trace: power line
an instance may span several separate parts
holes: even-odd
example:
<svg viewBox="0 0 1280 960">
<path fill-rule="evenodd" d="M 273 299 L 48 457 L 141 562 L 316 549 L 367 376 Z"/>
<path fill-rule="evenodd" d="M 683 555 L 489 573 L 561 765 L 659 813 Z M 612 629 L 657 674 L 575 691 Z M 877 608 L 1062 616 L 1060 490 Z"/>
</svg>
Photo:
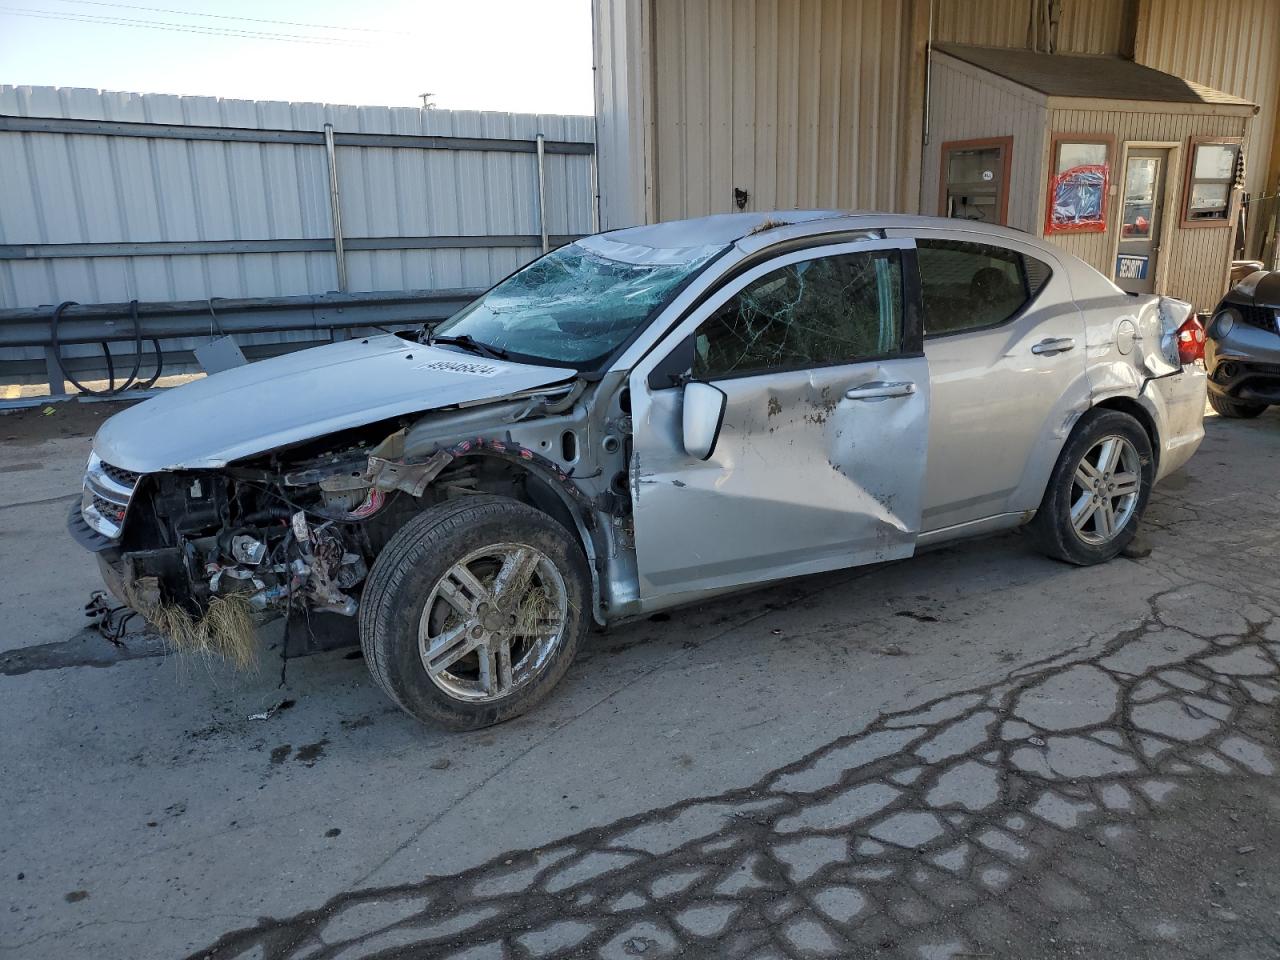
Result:
<svg viewBox="0 0 1280 960">
<path fill-rule="evenodd" d="M 111 2 L 107 0 L 56 0 L 56 2 L 85 4 L 182 15 L 183 16 L 211 18 L 319 29 L 383 33 L 392 33 L 396 31 L 365 27 L 328 25 L 303 22 L 248 17 L 183 10 L 171 8 L 161 8 L 127 3 Z"/>
<path fill-rule="evenodd" d="M 201 35 L 245 39 L 253 39 L 321 45 L 359 46 L 370 47 L 368 43 L 329 37 L 319 37 L 205 26 L 158 21 L 45 11 L 0 6 L 0 13 L 35 18 L 190 33 Z"/>
<path fill-rule="evenodd" d="M 28 8 L 0 7 L 0 13 L 34 18 L 162 30 L 246 39 L 257 39 L 326 45 L 368 46 L 368 44 L 336 38 L 310 37 L 300 35 L 244 30 L 233 28 L 209 27 L 193 24 L 180 24 L 163 21 L 157 21 L 33 10 Z"/>
</svg>

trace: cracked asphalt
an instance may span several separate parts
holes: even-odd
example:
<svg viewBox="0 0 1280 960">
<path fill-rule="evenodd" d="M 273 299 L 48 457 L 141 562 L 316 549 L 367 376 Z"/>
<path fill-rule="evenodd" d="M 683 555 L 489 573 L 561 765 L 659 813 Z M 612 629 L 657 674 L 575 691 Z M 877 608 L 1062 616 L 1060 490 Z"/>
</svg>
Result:
<svg viewBox="0 0 1280 960">
<path fill-rule="evenodd" d="M 1146 526 L 1151 556 L 1080 570 L 1039 558 L 1016 534 L 944 548 L 906 562 L 800 580 L 625 626 L 592 639 L 553 699 L 530 717 L 462 736 L 419 726 L 383 702 L 360 663 L 341 650 L 289 663 L 282 687 L 278 659 L 267 649 L 254 676 L 168 656 L 143 636 L 117 652 L 78 626 L 93 567 L 47 521 L 51 501 L 62 512 L 88 448 L 84 439 L 20 440 L 0 451 L 0 499 L 0 618 L 0 805 L 0 956 L 289 960 L 380 957 L 535 958 L 565 957 L 1256 958 L 1280 956 L 1280 599 L 1273 588 L 1280 552 L 1280 412 L 1252 421 L 1207 420 L 1202 451 L 1154 494 Z"/>
</svg>

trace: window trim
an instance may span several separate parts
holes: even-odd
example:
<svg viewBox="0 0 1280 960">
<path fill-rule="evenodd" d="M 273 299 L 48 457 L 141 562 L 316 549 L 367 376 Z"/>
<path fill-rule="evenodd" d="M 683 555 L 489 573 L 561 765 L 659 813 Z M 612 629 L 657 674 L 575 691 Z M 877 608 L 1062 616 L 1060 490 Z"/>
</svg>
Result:
<svg viewBox="0 0 1280 960">
<path fill-rule="evenodd" d="M 998 225 L 1008 226 L 1008 214 L 1013 145 L 1014 141 L 1013 136 L 1004 136 L 942 142 L 940 150 L 938 216 L 949 219 L 968 219 L 948 217 L 946 212 L 947 180 L 950 153 L 957 150 L 990 148 L 995 147 L 1000 148 L 1001 174 L 1000 189 L 996 199 L 999 212 Z"/>
<path fill-rule="evenodd" d="M 1056 274 L 1054 265 L 1038 257 L 1034 257 L 1038 262 L 1043 263 L 1048 270 L 1048 275 L 1038 291 L 1026 299 L 1020 308 L 1007 318 L 998 322 L 964 329 L 930 333 L 927 328 L 927 320 L 923 300 L 924 283 L 922 278 L 918 273 L 917 278 L 921 332 L 925 342 L 976 333 L 991 331 L 1013 323 L 1025 316 L 1038 301 L 1050 284 Z M 919 237 L 916 242 L 918 251 L 920 243 L 938 242 L 949 243 L 961 243 L 973 246 L 987 246 L 1003 250 L 1020 257 L 1020 270 L 1024 288 L 1029 290 L 1025 260 L 1030 254 L 994 243 L 938 237 Z"/>
<path fill-rule="evenodd" d="M 1111 207 L 1110 194 L 1114 156 L 1116 152 L 1116 136 L 1107 134 L 1085 133 L 1055 133 L 1051 137 L 1046 186 L 1047 186 L 1044 219 L 1044 237 L 1059 234 L 1071 234 L 1106 233 L 1110 228 Z M 1100 214 L 1102 223 L 1071 227 L 1054 227 L 1053 222 L 1053 181 L 1058 175 L 1056 171 L 1060 148 L 1063 143 L 1100 144 L 1106 147 L 1105 173 Z"/>
<path fill-rule="evenodd" d="M 1192 190 L 1196 183 L 1219 183 L 1224 182 L 1216 179 L 1195 179 L 1194 174 L 1197 148 L 1202 145 L 1228 145 L 1237 147 L 1236 167 L 1243 155 L 1244 137 L 1193 135 L 1187 139 L 1188 148 L 1183 179 L 1183 186 L 1179 212 L 1179 226 L 1184 229 L 1218 228 L 1233 227 L 1238 218 L 1242 192 L 1237 185 L 1235 174 L 1227 181 L 1228 189 L 1226 216 L 1221 219 L 1190 219 L 1188 215 Z"/>
<path fill-rule="evenodd" d="M 845 359 L 822 364 L 792 365 L 718 376 L 709 383 L 790 372 L 923 357 L 923 320 L 920 306 L 918 270 L 914 237 L 883 238 L 862 236 L 856 239 L 844 240 L 835 243 L 823 242 L 776 251 L 773 256 L 762 256 L 744 270 L 734 269 L 686 310 L 665 332 L 633 370 L 646 366 L 643 377 L 649 392 L 679 388 L 677 383 L 654 384 L 653 377 L 669 355 L 681 347 L 714 312 L 753 281 L 775 270 L 806 260 L 850 254 L 897 251 L 901 262 L 900 279 L 902 286 L 902 337 L 898 351 L 883 357 Z M 695 322 L 696 314 L 709 307 L 708 312 Z M 828 237 L 814 237 L 821 242 Z"/>
</svg>

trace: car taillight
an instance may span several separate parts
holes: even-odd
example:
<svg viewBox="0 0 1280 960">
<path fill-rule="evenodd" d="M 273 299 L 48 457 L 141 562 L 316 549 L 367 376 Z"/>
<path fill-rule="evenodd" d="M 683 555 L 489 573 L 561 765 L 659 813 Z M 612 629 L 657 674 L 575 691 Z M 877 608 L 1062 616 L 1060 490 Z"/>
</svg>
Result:
<svg viewBox="0 0 1280 960">
<path fill-rule="evenodd" d="M 1190 316 L 1177 331 L 1177 340 L 1179 359 L 1182 364 L 1189 364 L 1204 358 L 1205 331 L 1203 326 L 1196 316 Z"/>
</svg>

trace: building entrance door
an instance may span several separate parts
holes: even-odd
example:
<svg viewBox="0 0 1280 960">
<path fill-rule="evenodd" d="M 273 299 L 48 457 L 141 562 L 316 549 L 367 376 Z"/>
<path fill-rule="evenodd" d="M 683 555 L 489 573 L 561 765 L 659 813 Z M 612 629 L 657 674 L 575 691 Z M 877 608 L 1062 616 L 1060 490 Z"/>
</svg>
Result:
<svg viewBox="0 0 1280 960">
<path fill-rule="evenodd" d="M 1156 270 L 1164 212 L 1164 183 L 1170 151 L 1166 148 L 1137 148 L 1128 150 L 1124 173 L 1120 231 L 1114 273 L 1115 283 L 1128 293 L 1153 293 L 1155 288 Z"/>
</svg>

